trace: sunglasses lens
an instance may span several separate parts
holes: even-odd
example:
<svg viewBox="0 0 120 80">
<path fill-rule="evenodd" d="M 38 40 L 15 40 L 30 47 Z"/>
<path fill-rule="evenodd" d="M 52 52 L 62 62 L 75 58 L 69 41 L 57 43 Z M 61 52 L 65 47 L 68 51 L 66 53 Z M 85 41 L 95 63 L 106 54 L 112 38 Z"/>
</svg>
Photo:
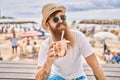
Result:
<svg viewBox="0 0 120 80">
<path fill-rule="evenodd" d="M 57 23 L 59 19 L 57 18 L 59 17 L 54 17 L 53 19 L 54 23 Z"/>
<path fill-rule="evenodd" d="M 58 17 L 54 17 L 53 20 L 54 23 L 58 23 L 59 19 Z M 61 15 L 60 19 L 61 17 L 61 20 L 65 21 L 63 20 L 66 20 L 66 16 L 65 15 Z"/>
<path fill-rule="evenodd" d="M 66 16 L 65 15 L 61 15 L 61 18 L 63 21 L 66 20 Z"/>
</svg>

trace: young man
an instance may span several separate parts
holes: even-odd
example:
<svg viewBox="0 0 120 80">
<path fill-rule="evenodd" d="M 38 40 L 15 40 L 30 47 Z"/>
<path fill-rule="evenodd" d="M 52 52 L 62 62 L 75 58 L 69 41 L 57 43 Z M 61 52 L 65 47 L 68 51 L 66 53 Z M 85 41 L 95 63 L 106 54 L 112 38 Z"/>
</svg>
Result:
<svg viewBox="0 0 120 80">
<path fill-rule="evenodd" d="M 95 54 L 91 46 L 85 37 L 81 32 L 75 31 L 70 31 L 66 22 L 66 15 L 65 17 L 66 8 L 63 6 L 57 6 L 54 4 L 48 4 L 43 7 L 42 12 L 43 17 L 42 21 L 42 25 L 45 30 L 50 32 L 51 36 L 44 41 L 41 46 L 38 59 L 38 70 L 36 76 L 36 80 L 87 80 L 87 78 L 83 69 L 83 65 L 82 63 L 81 56 L 83 56 L 92 69 L 94 73 L 97 80 L 105 80 L 105 77 L 101 68 L 97 61 Z"/>
</svg>

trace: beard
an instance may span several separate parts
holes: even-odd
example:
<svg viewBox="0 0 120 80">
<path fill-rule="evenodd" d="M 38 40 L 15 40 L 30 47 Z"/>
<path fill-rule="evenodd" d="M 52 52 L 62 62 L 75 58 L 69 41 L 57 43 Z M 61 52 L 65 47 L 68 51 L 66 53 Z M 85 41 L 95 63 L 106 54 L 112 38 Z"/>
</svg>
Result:
<svg viewBox="0 0 120 80">
<path fill-rule="evenodd" d="M 62 31 L 64 31 L 64 36 L 62 37 L 66 40 L 70 41 L 70 44 L 73 48 L 74 44 L 74 38 L 72 33 L 68 27 L 66 22 L 64 20 L 62 23 L 58 23 L 55 27 L 54 29 L 49 23 L 50 27 L 50 32 L 52 33 L 52 37 L 54 41 L 60 41 L 61 39 Z"/>
</svg>

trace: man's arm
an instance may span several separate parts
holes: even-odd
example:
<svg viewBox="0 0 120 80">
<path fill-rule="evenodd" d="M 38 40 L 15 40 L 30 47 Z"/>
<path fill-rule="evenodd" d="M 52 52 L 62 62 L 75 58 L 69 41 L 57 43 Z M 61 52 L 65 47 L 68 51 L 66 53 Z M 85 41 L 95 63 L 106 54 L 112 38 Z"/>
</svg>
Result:
<svg viewBox="0 0 120 80">
<path fill-rule="evenodd" d="M 66 50 L 65 48 L 65 44 L 63 43 L 67 43 L 63 41 L 65 40 L 61 41 L 60 41 L 56 43 L 51 44 L 51 45 L 48 51 L 47 58 L 47 59 L 44 65 L 38 69 L 38 71 L 36 75 L 36 80 L 47 80 L 50 72 L 51 71 L 51 67 L 54 62 L 54 60 L 55 60 L 60 57 L 61 57 L 61 55 L 59 56 L 58 54 L 65 54 Z M 59 44 L 59 46 L 57 45 L 55 44 Z M 59 50 L 60 47 L 61 50 Z"/>
<path fill-rule="evenodd" d="M 98 62 L 96 57 L 95 54 L 93 54 L 85 58 L 87 62 L 92 69 L 95 76 L 96 80 L 106 80 L 102 69 Z"/>
<path fill-rule="evenodd" d="M 55 59 L 59 58 L 57 57 L 59 56 L 55 55 L 55 51 L 53 45 L 55 44 L 52 44 L 49 49 L 48 51 L 47 58 L 46 62 L 45 63 L 42 67 L 38 68 L 38 70 L 36 76 L 36 80 L 47 80 L 50 72 L 51 71 L 51 67 Z"/>
<path fill-rule="evenodd" d="M 51 63 L 48 61 L 47 60 L 43 67 L 39 67 L 36 75 L 36 80 L 47 80 L 50 72 L 51 70 L 52 63 Z"/>
</svg>

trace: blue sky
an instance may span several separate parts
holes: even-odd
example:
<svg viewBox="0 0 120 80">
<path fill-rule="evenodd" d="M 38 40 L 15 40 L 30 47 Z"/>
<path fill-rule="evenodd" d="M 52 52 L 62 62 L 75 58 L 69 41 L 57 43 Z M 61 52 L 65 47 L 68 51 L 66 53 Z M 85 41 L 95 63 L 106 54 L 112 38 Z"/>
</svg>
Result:
<svg viewBox="0 0 120 80">
<path fill-rule="evenodd" d="M 41 18 L 41 9 L 44 4 L 49 3 L 56 3 L 56 4 L 65 6 L 67 9 L 67 14 L 66 12 L 68 19 L 74 19 L 78 20 L 87 19 L 120 19 L 120 0 L 0 0 L 0 4 L 1 14 L 3 16 L 11 16 L 17 18 Z"/>
</svg>

